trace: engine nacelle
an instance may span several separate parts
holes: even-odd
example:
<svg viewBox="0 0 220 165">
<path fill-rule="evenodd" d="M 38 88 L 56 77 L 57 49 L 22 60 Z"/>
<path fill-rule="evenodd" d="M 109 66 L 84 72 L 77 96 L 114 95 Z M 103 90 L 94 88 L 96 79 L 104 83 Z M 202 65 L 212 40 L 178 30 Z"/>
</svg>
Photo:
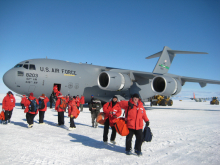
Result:
<svg viewBox="0 0 220 165">
<path fill-rule="evenodd" d="M 132 84 L 132 82 L 130 78 L 127 74 L 123 74 L 115 72 L 109 71 L 103 71 L 98 77 L 98 84 L 99 88 L 104 90 L 113 91 L 126 90 L 130 88 Z"/>
<path fill-rule="evenodd" d="M 180 81 L 171 77 L 167 76 L 158 76 L 154 78 L 153 79 L 151 85 L 153 91 L 160 95 L 169 96 L 178 94 L 181 90 L 182 87 Z"/>
</svg>

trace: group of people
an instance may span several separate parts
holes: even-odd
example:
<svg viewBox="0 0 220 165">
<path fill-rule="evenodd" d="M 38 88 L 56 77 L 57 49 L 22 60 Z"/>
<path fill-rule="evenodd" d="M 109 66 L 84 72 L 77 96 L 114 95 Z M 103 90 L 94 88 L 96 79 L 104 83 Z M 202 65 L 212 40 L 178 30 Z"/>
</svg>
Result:
<svg viewBox="0 0 220 165">
<path fill-rule="evenodd" d="M 124 109 L 125 120 L 128 128 L 129 129 L 129 133 L 126 137 L 126 152 L 127 156 L 132 154 L 131 150 L 132 150 L 131 144 L 133 135 L 137 136 L 136 137 L 135 145 L 134 149 L 136 154 L 139 156 L 143 155 L 142 154 L 141 150 L 142 140 L 142 130 L 144 125 L 143 122 L 144 120 L 146 126 L 149 126 L 149 120 L 146 114 L 146 112 L 143 106 L 143 104 L 138 94 L 134 94 L 130 100 L 128 101 L 118 101 L 118 100 L 117 96 L 113 96 L 112 100 L 109 102 L 105 103 L 103 107 L 104 117 L 104 123 L 103 140 L 104 144 L 108 144 L 108 138 L 109 126 L 111 127 L 112 131 L 111 135 L 110 140 L 111 143 L 116 144 L 115 140 L 116 136 L 116 130 L 114 126 L 116 121 L 117 121 L 117 118 L 121 116 L 122 112 L 121 108 L 122 109 Z M 92 120 L 93 122 L 93 117 Z"/>
<path fill-rule="evenodd" d="M 138 94 L 134 94 L 129 101 L 118 101 L 117 96 L 113 96 L 110 102 L 105 103 L 103 107 L 104 117 L 104 123 L 103 140 L 104 144 L 108 144 L 108 137 L 109 127 L 111 127 L 112 131 L 110 139 L 110 143 L 116 144 L 115 140 L 116 136 L 116 130 L 114 126 L 116 121 L 120 117 L 122 113 L 122 109 L 124 109 L 125 120 L 130 133 L 126 137 L 126 154 L 131 155 L 132 146 L 131 145 L 133 135 L 135 135 L 136 139 L 134 148 L 135 152 L 138 156 L 142 155 L 141 149 L 142 141 L 142 130 L 144 126 L 143 121 L 147 124 L 144 125 L 149 126 L 149 120 L 147 116 L 141 100 Z M 56 99 L 55 109 L 58 113 L 58 126 L 64 125 L 64 112 L 68 105 L 68 115 L 70 118 L 70 130 L 77 128 L 73 120 L 78 117 L 79 113 L 79 107 L 85 103 L 84 97 L 79 98 L 79 96 L 75 97 L 73 96 L 65 97 L 59 92 Z M 34 97 L 33 93 L 31 93 L 27 99 L 24 95 L 21 102 L 22 106 L 22 110 L 25 106 L 26 120 L 27 118 L 28 127 L 32 129 L 34 118 L 39 111 L 39 124 L 44 124 L 44 115 L 47 108 L 47 103 L 49 100 L 43 93 L 38 99 Z M 4 124 L 6 124 L 10 121 L 13 109 L 15 106 L 15 99 L 11 91 L 9 91 L 3 100 L 3 104 L 2 108 L 5 113 L 5 119 Z M 92 97 L 91 101 L 89 105 L 89 109 L 91 112 L 92 123 L 92 127 L 97 128 L 98 124 L 96 121 L 96 119 L 102 107 L 101 101 Z"/>
</svg>

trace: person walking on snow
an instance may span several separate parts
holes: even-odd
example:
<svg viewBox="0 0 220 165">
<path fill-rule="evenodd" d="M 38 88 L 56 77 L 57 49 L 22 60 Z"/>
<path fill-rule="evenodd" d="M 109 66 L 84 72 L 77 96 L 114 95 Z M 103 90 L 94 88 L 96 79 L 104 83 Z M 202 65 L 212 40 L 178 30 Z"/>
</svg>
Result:
<svg viewBox="0 0 220 165">
<path fill-rule="evenodd" d="M 33 127 L 34 119 L 34 118 L 38 112 L 37 108 L 39 104 L 38 99 L 34 97 L 33 93 L 30 93 L 29 97 L 28 98 L 25 103 L 25 107 L 26 107 L 24 111 L 25 114 L 26 112 L 26 119 L 28 124 L 28 128 L 32 128 Z"/>
<path fill-rule="evenodd" d="M 78 111 L 76 103 L 74 98 L 72 97 L 71 96 L 68 104 L 69 108 L 68 106 L 68 115 L 70 118 L 70 126 L 69 130 L 72 130 L 76 128 L 74 120 L 78 115 L 77 116 L 77 111 Z"/>
<path fill-rule="evenodd" d="M 131 155 L 131 148 L 132 150 L 131 144 L 133 135 L 135 134 L 136 138 L 135 145 L 134 150 L 135 148 L 135 153 L 139 156 L 143 155 L 142 154 L 141 150 L 142 140 L 142 135 L 143 123 L 143 119 L 146 123 L 146 126 L 150 125 L 149 124 L 149 120 L 146 114 L 146 112 L 143 106 L 143 104 L 139 98 L 139 95 L 135 93 L 129 101 L 121 101 L 120 104 L 121 108 L 125 109 L 125 120 L 127 124 L 128 130 L 129 128 L 129 133 L 126 137 L 126 153 L 127 155 Z"/>
<path fill-rule="evenodd" d="M 47 104 L 49 101 L 49 99 L 44 95 L 46 94 L 42 94 L 38 100 L 39 104 L 39 109 L 38 107 L 39 115 L 39 124 L 45 124 L 44 121 L 44 116 L 47 109 Z"/>
<path fill-rule="evenodd" d="M 10 123 L 11 121 L 11 117 L 12 115 L 13 109 L 15 106 L 15 101 L 16 101 L 11 91 L 10 90 L 4 98 L 2 102 L 2 108 L 4 112 L 5 117 L 5 121 L 2 123 L 5 124 Z"/>
<path fill-rule="evenodd" d="M 81 95 L 80 102 L 80 110 L 82 113 L 83 109 L 83 105 L 85 104 L 85 100 L 83 95 Z"/>
<path fill-rule="evenodd" d="M 55 106 L 55 110 L 57 110 L 58 114 L 58 124 L 57 124 L 58 126 L 63 125 L 64 125 L 64 112 L 66 108 L 67 105 L 65 97 L 60 93 L 56 102 Z"/>
<path fill-rule="evenodd" d="M 108 102 L 103 106 L 103 110 L 105 118 L 103 137 L 103 141 L 106 145 L 108 140 L 109 125 L 112 129 L 112 132 L 110 140 L 111 143 L 116 144 L 115 140 L 116 136 L 116 130 L 114 126 L 114 124 L 119 116 L 120 116 L 122 112 L 121 109 L 120 105 L 119 105 L 117 96 L 113 96 L 112 101 Z"/>
</svg>

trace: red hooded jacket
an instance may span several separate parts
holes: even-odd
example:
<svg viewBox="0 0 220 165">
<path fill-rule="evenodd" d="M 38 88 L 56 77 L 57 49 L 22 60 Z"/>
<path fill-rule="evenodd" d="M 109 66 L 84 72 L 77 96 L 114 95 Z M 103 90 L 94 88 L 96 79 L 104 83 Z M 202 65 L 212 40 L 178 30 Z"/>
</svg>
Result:
<svg viewBox="0 0 220 165">
<path fill-rule="evenodd" d="M 80 100 L 80 104 L 85 104 L 85 101 L 84 96 L 81 96 Z"/>
<path fill-rule="evenodd" d="M 27 99 L 25 95 L 22 96 L 21 104 L 25 104 L 25 103 Z"/>
<path fill-rule="evenodd" d="M 71 117 L 69 116 L 73 115 L 73 117 L 77 117 L 77 107 L 75 101 L 75 99 L 71 100 L 70 100 L 68 104 L 69 108 L 68 106 L 68 116 Z"/>
<path fill-rule="evenodd" d="M 30 101 L 28 99 L 32 100 L 36 99 L 37 104 L 39 105 L 38 99 L 33 96 L 33 93 L 31 93 L 29 97 L 26 101 L 24 105 L 26 107 L 24 111 L 24 113 L 37 114 L 38 113 L 38 109 L 36 112 L 30 112 L 29 109 Z"/>
<path fill-rule="evenodd" d="M 138 104 L 139 105 L 135 105 L 135 104 L 132 100 L 131 98 L 129 101 L 132 105 L 133 103 L 133 107 L 132 109 L 129 105 L 128 107 L 128 101 L 120 101 L 120 104 L 121 108 L 125 109 L 125 118 L 127 122 L 127 125 L 129 129 L 140 130 L 138 129 L 143 129 L 143 119 L 145 122 L 149 121 L 148 116 L 147 118 L 146 112 L 143 106 L 143 104 L 139 99 Z"/>
<path fill-rule="evenodd" d="M 45 102 L 44 103 L 45 107 L 42 109 L 37 109 L 40 111 L 46 111 L 47 109 L 47 104 L 49 101 L 49 100 L 46 96 L 42 97 L 44 96 L 40 96 L 39 100 L 38 98 L 38 103 L 40 98 L 41 99 Z"/>
<path fill-rule="evenodd" d="M 80 105 L 80 98 L 78 97 L 76 97 L 76 103 L 79 108 Z"/>
<path fill-rule="evenodd" d="M 10 97 L 8 93 L 4 98 L 2 104 L 2 109 L 6 110 L 7 111 L 12 111 L 15 106 L 15 99 L 13 95 L 12 96 L 12 93 Z"/>
<path fill-rule="evenodd" d="M 109 119 L 109 123 L 111 127 L 113 127 L 115 122 L 116 122 L 117 119 L 121 114 L 122 113 L 121 108 L 118 102 L 116 103 L 114 107 L 112 107 L 112 101 L 107 103 L 103 106 L 103 108 L 105 119 L 104 119 L 105 121 L 108 117 Z M 113 114 L 110 113 L 114 112 L 113 113 Z"/>
<path fill-rule="evenodd" d="M 54 93 L 57 93 L 58 92 L 58 88 L 56 84 L 53 88 Z"/>
</svg>

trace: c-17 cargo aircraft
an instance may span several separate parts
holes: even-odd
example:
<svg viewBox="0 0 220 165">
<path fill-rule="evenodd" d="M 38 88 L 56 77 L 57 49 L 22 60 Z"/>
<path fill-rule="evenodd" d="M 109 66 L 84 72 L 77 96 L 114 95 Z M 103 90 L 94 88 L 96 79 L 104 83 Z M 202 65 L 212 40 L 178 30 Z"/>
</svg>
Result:
<svg viewBox="0 0 220 165">
<path fill-rule="evenodd" d="M 113 95 L 117 95 L 120 100 L 128 100 L 133 93 L 138 93 L 143 101 L 147 101 L 150 96 L 159 95 L 169 96 L 178 94 L 185 82 L 198 82 L 201 87 L 205 87 L 207 83 L 212 84 L 220 84 L 220 81 L 187 77 L 177 75 L 169 74 L 168 71 L 176 54 L 208 54 L 203 52 L 196 52 L 172 50 L 169 47 L 165 46 L 163 50 L 146 58 L 149 59 L 159 57 L 159 59 L 152 73 L 114 68 L 80 63 L 79 64 L 65 61 L 50 59 L 32 59 L 23 61 L 19 63 L 14 67 L 5 73 L 3 77 L 3 81 L 8 88 L 17 93 L 23 95 L 29 95 L 30 92 L 33 92 L 35 97 L 39 96 L 43 93 L 48 97 L 52 94 L 54 85 L 58 85 L 58 90 L 64 95 L 84 95 L 86 103 L 90 101 L 92 95 L 103 102 L 107 102 L 111 99 Z"/>
</svg>

